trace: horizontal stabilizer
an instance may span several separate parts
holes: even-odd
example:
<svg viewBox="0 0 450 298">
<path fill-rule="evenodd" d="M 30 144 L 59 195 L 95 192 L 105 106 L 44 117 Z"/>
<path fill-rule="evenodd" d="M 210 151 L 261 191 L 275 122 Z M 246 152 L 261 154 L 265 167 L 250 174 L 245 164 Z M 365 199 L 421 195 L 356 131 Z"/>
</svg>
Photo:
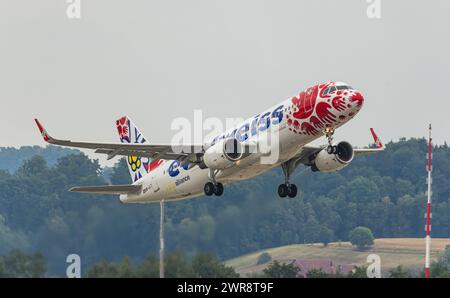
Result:
<svg viewBox="0 0 450 298">
<path fill-rule="evenodd" d="M 86 186 L 74 187 L 69 190 L 69 191 L 74 192 L 91 193 L 102 194 L 110 194 L 114 195 L 127 194 L 136 193 L 140 191 L 142 187 L 141 185 L 107 185 L 103 186 Z"/>
</svg>

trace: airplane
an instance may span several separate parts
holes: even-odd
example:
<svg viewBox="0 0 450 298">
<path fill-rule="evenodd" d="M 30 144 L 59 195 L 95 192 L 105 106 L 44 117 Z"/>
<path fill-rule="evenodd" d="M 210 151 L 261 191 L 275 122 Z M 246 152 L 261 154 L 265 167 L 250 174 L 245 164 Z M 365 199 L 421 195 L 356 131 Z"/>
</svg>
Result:
<svg viewBox="0 0 450 298">
<path fill-rule="evenodd" d="M 379 152 L 386 149 L 371 127 L 370 129 L 376 145 L 369 148 L 354 148 L 346 140 L 334 144 L 333 137 L 335 130 L 354 118 L 363 106 L 364 98 L 360 91 L 356 90 L 346 83 L 334 81 L 315 85 L 284 101 L 246 120 L 242 124 L 199 145 L 190 144 L 186 146 L 154 144 L 149 143 L 129 118 L 125 116 L 115 122 L 121 143 L 100 143 L 84 142 L 56 139 L 51 136 L 37 119 L 34 119 L 44 140 L 51 144 L 70 147 L 93 149 L 96 153 L 107 154 L 108 159 L 118 156 L 126 156 L 132 183 L 127 185 L 80 186 L 69 189 L 73 192 L 119 195 L 120 203 L 145 203 L 182 200 L 202 196 L 221 196 L 224 191 L 224 185 L 254 177 L 277 167 L 281 167 L 284 177 L 284 182 L 278 186 L 278 195 L 282 198 L 288 197 L 292 198 L 297 195 L 297 186 L 291 182 L 292 173 L 300 164 L 309 167 L 315 172 L 332 172 L 340 170 L 349 165 L 355 156 L 360 156 Z M 270 135 L 277 133 L 277 156 L 273 162 L 262 162 L 262 157 L 267 155 L 268 151 L 258 150 L 260 146 Z M 328 144 L 321 146 L 313 146 L 308 144 L 323 136 L 327 138 Z"/>
</svg>

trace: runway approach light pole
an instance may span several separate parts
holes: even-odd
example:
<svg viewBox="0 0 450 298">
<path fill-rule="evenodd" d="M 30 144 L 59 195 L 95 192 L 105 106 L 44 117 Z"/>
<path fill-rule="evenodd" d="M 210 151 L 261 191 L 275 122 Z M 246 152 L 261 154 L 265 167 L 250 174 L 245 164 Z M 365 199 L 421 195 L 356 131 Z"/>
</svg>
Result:
<svg viewBox="0 0 450 298">
<path fill-rule="evenodd" d="M 425 239 L 426 243 L 425 268 L 425 278 L 430 278 L 430 273 L 429 269 L 430 263 L 430 257 L 431 235 L 430 236 L 431 228 L 431 216 L 432 218 L 431 209 L 431 194 L 432 196 L 431 188 L 432 180 L 431 176 L 432 168 L 432 137 L 431 133 L 432 131 L 432 127 L 430 123 L 429 128 L 428 153 L 427 156 L 428 157 L 427 164 L 427 174 L 428 172 L 427 181 L 427 197 L 426 214 L 425 213 L 426 220 L 426 227 L 425 225 L 426 237 Z"/>
<path fill-rule="evenodd" d="M 164 278 L 164 223 L 165 219 L 164 206 L 164 200 L 161 200 L 160 203 L 160 259 L 159 274 L 160 278 Z"/>
</svg>

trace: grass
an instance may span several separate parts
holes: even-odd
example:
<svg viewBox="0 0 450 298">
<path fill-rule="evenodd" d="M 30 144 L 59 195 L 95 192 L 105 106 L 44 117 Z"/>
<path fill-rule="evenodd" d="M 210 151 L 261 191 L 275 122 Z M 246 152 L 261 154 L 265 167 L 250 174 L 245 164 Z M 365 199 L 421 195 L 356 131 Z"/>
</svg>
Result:
<svg viewBox="0 0 450 298">
<path fill-rule="evenodd" d="M 422 269 L 424 265 L 425 243 L 424 238 L 384 238 L 382 239 L 376 239 L 374 245 L 369 249 L 362 251 L 357 250 L 348 242 L 342 242 L 330 243 L 326 248 L 321 244 L 297 244 L 267 249 L 245 255 L 226 261 L 226 265 L 234 267 L 236 271 L 245 276 L 261 272 L 268 264 L 257 265 L 257 258 L 262 252 L 267 252 L 271 255 L 273 260 L 277 260 L 283 262 L 290 262 L 295 259 L 302 259 L 317 260 L 324 259 L 331 260 L 336 263 L 345 264 L 352 264 L 360 266 L 366 264 L 367 255 L 374 254 L 380 255 L 382 271 L 385 272 L 399 265 L 403 265 L 407 269 L 418 270 Z M 436 260 L 440 252 L 444 250 L 446 245 L 450 245 L 450 238 L 437 238 L 432 240 L 431 251 L 431 260 Z"/>
</svg>

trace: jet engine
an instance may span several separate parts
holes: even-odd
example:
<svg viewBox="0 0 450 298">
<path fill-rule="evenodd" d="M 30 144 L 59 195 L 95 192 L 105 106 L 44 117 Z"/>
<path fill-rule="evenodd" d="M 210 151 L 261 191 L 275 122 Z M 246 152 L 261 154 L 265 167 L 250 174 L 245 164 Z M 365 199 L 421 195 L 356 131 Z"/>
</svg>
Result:
<svg viewBox="0 0 450 298">
<path fill-rule="evenodd" d="M 347 166 L 352 160 L 354 156 L 353 147 L 347 142 L 344 141 L 337 144 L 334 149 L 334 153 L 331 154 L 327 152 L 327 147 L 319 152 L 314 159 L 311 167 L 312 171 L 328 172 L 332 172 L 340 170 Z"/>
<path fill-rule="evenodd" d="M 221 170 L 226 168 L 232 165 L 237 161 L 244 157 L 244 147 L 237 139 L 233 138 L 227 138 L 221 140 L 206 150 L 203 156 L 203 162 L 201 168 L 208 168 Z"/>
</svg>

